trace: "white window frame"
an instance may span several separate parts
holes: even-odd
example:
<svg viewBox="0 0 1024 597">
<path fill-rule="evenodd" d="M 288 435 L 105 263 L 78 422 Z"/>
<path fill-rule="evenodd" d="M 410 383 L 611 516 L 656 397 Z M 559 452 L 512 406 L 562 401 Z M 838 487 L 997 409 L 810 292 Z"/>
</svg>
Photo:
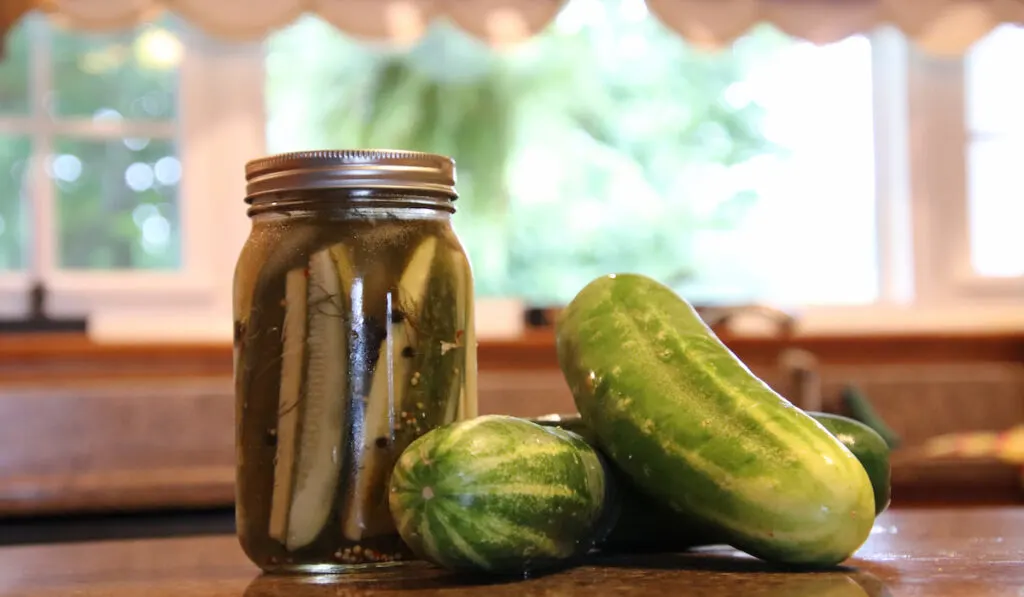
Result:
<svg viewBox="0 0 1024 597">
<path fill-rule="evenodd" d="M 893 27 L 883 27 L 871 34 L 873 59 L 877 228 L 879 268 L 879 298 L 874 304 L 855 306 L 809 306 L 798 309 L 797 333 L 849 335 L 882 333 L 957 332 L 990 332 L 1024 329 L 1024 278 L 991 278 L 978 275 L 971 264 L 967 172 L 968 133 L 965 107 L 964 60 L 929 56 Z M 773 332 L 770 322 L 757 319 L 738 320 L 732 331 L 741 334 L 759 335 Z"/>
<path fill-rule="evenodd" d="M 222 44 L 190 28 L 181 34 L 185 49 L 179 68 L 179 116 L 175 124 L 134 122 L 96 124 L 87 119 L 52 120 L 41 103 L 49 89 L 52 67 L 48 31 L 39 15 L 30 15 L 27 25 L 34 28 L 33 39 L 44 38 L 30 53 L 30 116 L 0 119 L 0 133 L 28 134 L 32 140 L 27 210 L 32 232 L 30 258 L 38 269 L 0 274 L 0 314 L 16 316 L 27 312 L 27 294 L 36 273 L 48 287 L 47 311 L 52 317 L 88 315 L 92 332 L 99 337 L 218 339 L 230 337 L 230 298 L 234 261 L 249 229 L 245 214 L 243 161 L 263 154 L 262 51 L 260 44 Z M 182 238 L 181 268 L 172 272 L 59 270 L 56 252 L 55 188 L 46 175 L 45 156 L 50 153 L 53 135 L 74 134 L 94 138 L 157 135 L 175 140 L 183 170 L 178 197 Z"/>
<path fill-rule="evenodd" d="M 915 50 L 911 55 L 910 101 L 920 108 L 911 129 L 916 133 L 917 181 L 918 192 L 915 207 L 928 218 L 919 228 L 928 234 L 922 241 L 922 248 L 935 257 L 932 261 L 918 272 L 918 281 L 922 286 L 922 298 L 936 304 L 971 304 L 995 306 L 1012 304 L 1023 307 L 1024 277 L 992 277 L 979 274 L 973 267 L 971 255 L 970 204 L 968 152 L 972 141 L 967 121 L 966 98 L 965 60 L 940 59 Z"/>
</svg>

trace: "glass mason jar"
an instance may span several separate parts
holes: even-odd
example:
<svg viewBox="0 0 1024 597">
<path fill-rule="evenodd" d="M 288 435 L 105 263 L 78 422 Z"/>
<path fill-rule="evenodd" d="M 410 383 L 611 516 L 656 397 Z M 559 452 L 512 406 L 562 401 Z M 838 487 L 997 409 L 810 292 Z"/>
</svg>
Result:
<svg viewBox="0 0 1024 597">
<path fill-rule="evenodd" d="M 400 151 L 318 151 L 269 156 L 246 165 L 248 213 L 253 225 L 236 267 L 233 298 L 237 461 L 236 515 L 239 540 L 250 559 L 264 571 L 326 573 L 393 565 L 413 557 L 398 536 L 389 511 L 387 486 L 394 461 L 412 440 L 433 428 L 476 415 L 476 352 L 472 274 L 469 261 L 450 223 L 456 198 L 454 162 L 442 156 Z"/>
</svg>

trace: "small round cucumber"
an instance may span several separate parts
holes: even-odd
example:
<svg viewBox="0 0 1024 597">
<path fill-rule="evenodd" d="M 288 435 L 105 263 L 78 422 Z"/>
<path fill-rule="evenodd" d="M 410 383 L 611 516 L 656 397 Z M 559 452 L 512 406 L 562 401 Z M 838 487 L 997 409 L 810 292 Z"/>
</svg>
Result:
<svg viewBox="0 0 1024 597">
<path fill-rule="evenodd" d="M 436 428 L 411 443 L 401 454 L 391 477 L 389 500 L 392 515 L 401 537 L 419 557 L 450 570 L 507 575 L 523 575 L 563 566 L 588 552 L 611 526 L 607 516 L 614 501 L 606 469 L 599 454 L 577 435 L 559 428 L 544 427 L 517 417 L 486 415 Z"/>
<path fill-rule="evenodd" d="M 848 559 L 867 539 L 876 514 L 871 480 L 853 454 L 809 415 L 801 411 L 759 379 L 712 332 L 689 303 L 659 282 L 635 273 L 602 276 L 586 285 L 562 312 L 555 324 L 558 360 L 584 422 L 596 434 L 607 456 L 647 495 L 710 529 L 732 546 L 771 563 L 828 567 Z"/>
</svg>

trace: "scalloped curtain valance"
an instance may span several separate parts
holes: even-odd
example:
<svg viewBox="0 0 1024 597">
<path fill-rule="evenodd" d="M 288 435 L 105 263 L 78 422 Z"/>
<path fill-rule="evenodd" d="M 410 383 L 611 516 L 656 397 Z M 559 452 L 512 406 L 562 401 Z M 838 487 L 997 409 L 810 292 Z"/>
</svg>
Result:
<svg viewBox="0 0 1024 597">
<path fill-rule="evenodd" d="M 314 13 L 344 31 L 360 37 L 404 43 L 415 41 L 432 19 L 446 17 L 466 31 L 496 46 L 514 44 L 543 30 L 566 4 L 566 0 L 0 0 L 0 35 L 24 13 L 39 8 L 70 27 L 85 30 L 110 30 L 131 26 L 171 10 L 213 36 L 231 40 L 254 40 L 293 21 L 302 13 Z M 1024 0 L 646 0 L 648 11 L 692 43 L 711 48 L 723 47 L 758 23 L 770 23 L 789 34 L 817 43 L 828 43 L 887 24 L 898 27 L 923 50 L 938 55 L 959 55 L 1000 23 L 1024 24 Z"/>
</svg>

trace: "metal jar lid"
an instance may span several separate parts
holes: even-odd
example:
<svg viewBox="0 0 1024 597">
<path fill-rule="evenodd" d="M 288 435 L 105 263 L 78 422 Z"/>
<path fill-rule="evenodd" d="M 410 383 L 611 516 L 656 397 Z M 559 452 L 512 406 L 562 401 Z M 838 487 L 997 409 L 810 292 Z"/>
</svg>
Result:
<svg viewBox="0 0 1024 597">
<path fill-rule="evenodd" d="M 288 153 L 269 156 L 249 161 L 245 168 L 247 187 L 245 200 L 250 204 L 255 197 L 263 194 L 312 189 L 341 189 L 398 191 L 440 194 L 453 200 L 457 198 L 454 160 L 443 155 L 399 150 L 321 150 Z"/>
</svg>

